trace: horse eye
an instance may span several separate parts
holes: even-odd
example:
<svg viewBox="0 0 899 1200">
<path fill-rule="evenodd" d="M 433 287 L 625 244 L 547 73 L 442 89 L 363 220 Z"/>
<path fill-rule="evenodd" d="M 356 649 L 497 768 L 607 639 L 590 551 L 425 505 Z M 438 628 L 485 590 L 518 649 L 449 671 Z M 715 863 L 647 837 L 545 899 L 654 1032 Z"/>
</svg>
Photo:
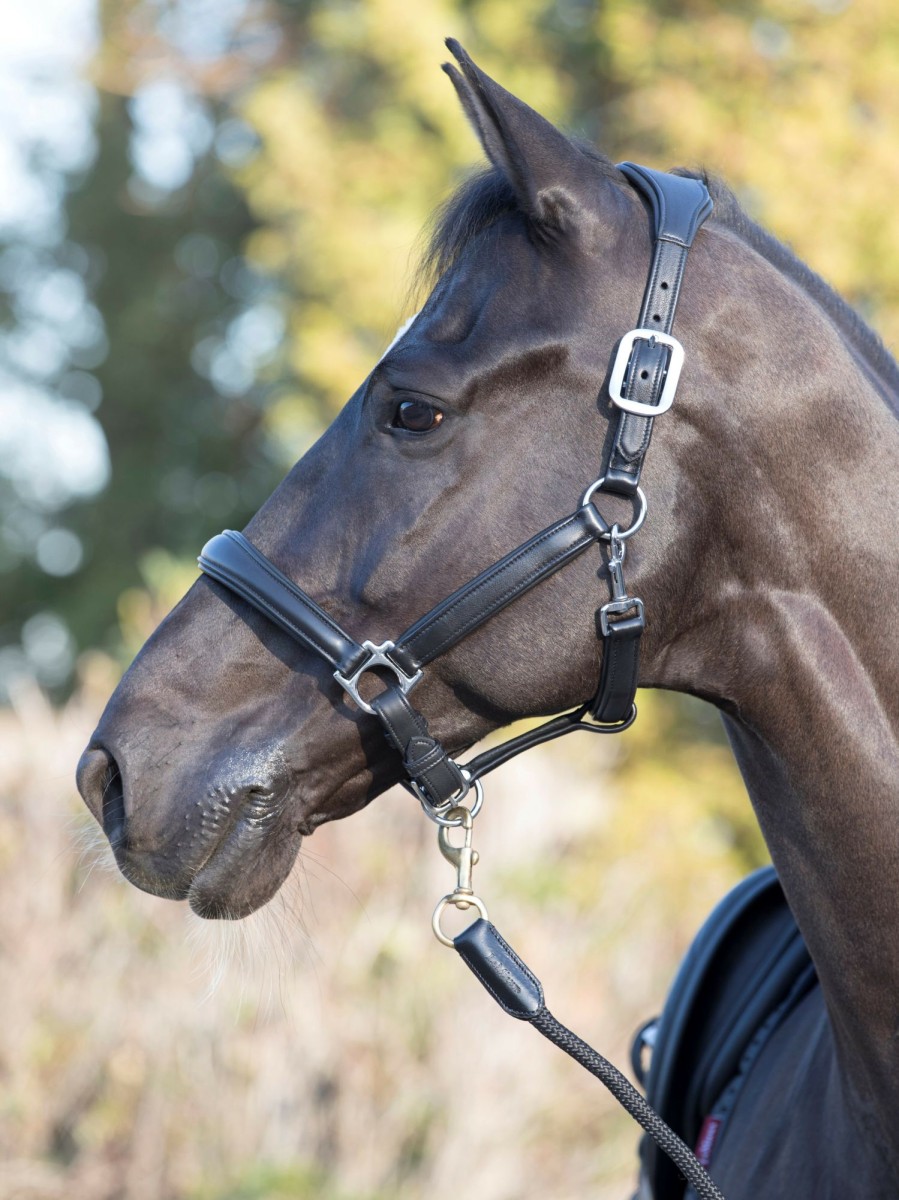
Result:
<svg viewBox="0 0 899 1200">
<path fill-rule="evenodd" d="M 418 433 L 428 432 L 440 425 L 444 418 L 444 412 L 424 400 L 408 400 L 400 403 L 397 408 L 393 422 L 394 427 Z"/>
</svg>

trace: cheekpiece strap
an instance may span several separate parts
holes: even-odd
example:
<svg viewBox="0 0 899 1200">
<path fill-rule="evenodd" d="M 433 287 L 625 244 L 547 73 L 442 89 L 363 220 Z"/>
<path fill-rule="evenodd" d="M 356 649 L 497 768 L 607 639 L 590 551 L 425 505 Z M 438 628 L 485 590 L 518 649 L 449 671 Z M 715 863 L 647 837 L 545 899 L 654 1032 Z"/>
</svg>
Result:
<svg viewBox="0 0 899 1200">
<path fill-rule="evenodd" d="M 628 495 L 635 494 L 651 436 L 653 418 L 670 407 L 683 355 L 680 345 L 670 337 L 681 287 L 687 255 L 699 228 L 712 211 L 713 204 L 707 188 L 700 180 L 657 171 L 626 161 L 618 167 L 648 204 L 653 222 L 654 245 L 652 262 L 638 321 L 637 337 L 625 336 L 619 354 L 623 378 L 617 378 L 614 369 L 612 382 L 619 391 L 611 399 L 621 410 L 605 477 L 604 489 Z"/>
<path fill-rule="evenodd" d="M 649 446 L 654 419 L 671 407 L 684 357 L 683 349 L 671 334 L 688 253 L 699 228 L 714 207 L 705 184 L 696 179 L 661 172 L 625 161 L 618 167 L 648 203 L 653 224 L 654 244 L 651 265 L 636 329 L 621 339 L 611 375 L 609 395 L 620 411 L 602 489 L 635 497 L 645 457 Z M 623 552 L 618 559 L 611 557 L 609 567 L 614 599 L 602 609 L 603 662 L 598 693 L 590 705 L 592 718 L 600 722 L 622 722 L 633 707 L 638 682 L 640 641 L 644 627 L 642 603 L 627 596 L 622 578 Z"/>
<path fill-rule="evenodd" d="M 574 513 L 546 528 L 448 596 L 397 638 L 392 656 L 408 670 L 417 670 L 448 650 L 507 606 L 563 567 L 609 533 L 609 528 L 593 504 L 585 503 Z"/>
</svg>

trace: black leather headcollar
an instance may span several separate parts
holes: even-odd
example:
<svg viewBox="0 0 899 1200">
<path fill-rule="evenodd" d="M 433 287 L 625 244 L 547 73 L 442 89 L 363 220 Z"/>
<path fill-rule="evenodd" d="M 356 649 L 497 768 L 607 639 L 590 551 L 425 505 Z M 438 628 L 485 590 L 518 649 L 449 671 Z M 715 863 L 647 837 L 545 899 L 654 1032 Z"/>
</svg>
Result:
<svg viewBox="0 0 899 1200">
<path fill-rule="evenodd" d="M 334 620 L 241 534 L 229 530 L 209 540 L 198 559 L 202 571 L 246 601 L 295 639 L 330 663 L 336 680 L 363 711 L 379 718 L 389 742 L 401 756 L 407 780 L 434 816 L 452 808 L 482 776 L 529 747 L 579 729 L 602 733 L 620 732 L 634 721 L 640 638 L 644 625 L 642 601 L 627 594 L 623 578 L 624 546 L 645 515 L 645 500 L 638 485 L 654 419 L 671 406 L 684 354 L 671 332 L 689 247 L 713 205 L 707 189 L 700 180 L 667 174 L 626 162 L 619 168 L 649 205 L 654 235 L 653 257 L 637 328 L 621 338 L 612 366 L 610 394 L 620 414 L 605 475 L 588 489 L 577 510 L 540 532 L 447 597 L 396 639 L 378 646 L 353 640 Z M 425 719 L 407 698 L 422 676 L 423 668 L 505 607 L 601 540 L 610 543 L 609 567 L 614 596 L 600 610 L 604 650 L 600 685 L 592 702 L 471 759 L 465 766 L 456 763 L 430 734 Z M 637 522 L 628 530 L 611 529 L 593 504 L 593 495 L 604 490 L 637 497 L 642 505 Z M 374 669 L 394 677 L 370 703 L 358 692 L 361 675 Z"/>
</svg>

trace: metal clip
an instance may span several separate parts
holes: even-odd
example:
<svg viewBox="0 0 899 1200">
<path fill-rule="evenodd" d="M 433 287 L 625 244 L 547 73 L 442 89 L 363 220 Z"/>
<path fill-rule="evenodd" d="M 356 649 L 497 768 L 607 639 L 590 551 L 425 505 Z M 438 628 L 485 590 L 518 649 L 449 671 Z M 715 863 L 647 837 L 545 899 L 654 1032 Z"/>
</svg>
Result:
<svg viewBox="0 0 899 1200">
<path fill-rule="evenodd" d="M 644 608 L 642 599 L 628 595 L 623 575 L 623 566 L 626 553 L 626 544 L 616 523 L 610 531 L 610 556 L 608 567 L 612 590 L 612 600 L 600 608 L 600 629 L 603 637 L 609 637 L 611 626 L 609 620 L 609 615 L 622 615 L 634 609 L 642 623 L 644 615 Z"/>
<path fill-rule="evenodd" d="M 444 945 L 453 946 L 453 941 L 441 928 L 441 917 L 445 908 L 450 904 L 462 911 L 474 906 L 482 919 L 488 919 L 485 904 L 473 893 L 472 880 L 472 870 L 479 860 L 479 856 L 472 846 L 472 829 L 473 823 L 471 810 L 462 805 L 450 810 L 446 817 L 452 820 L 458 819 L 464 834 L 463 845 L 455 846 L 450 840 L 450 826 L 441 825 L 438 831 L 438 845 L 443 857 L 456 868 L 456 885 L 453 891 L 441 899 L 435 909 L 432 920 L 432 927 L 436 937 Z"/>
<path fill-rule="evenodd" d="M 622 600 L 628 598 L 623 576 L 623 566 L 626 554 L 626 544 L 621 538 L 619 529 L 616 523 L 610 532 L 610 557 L 608 566 L 613 592 L 613 600 Z"/>
<path fill-rule="evenodd" d="M 472 869 L 479 859 L 478 852 L 472 849 L 472 838 L 473 822 L 471 810 L 460 805 L 450 816 L 459 816 L 460 825 L 464 832 L 464 840 L 462 846 L 455 846 L 450 842 L 449 827 L 441 826 L 438 830 L 438 846 L 444 858 L 456 868 L 457 880 L 453 896 L 472 895 Z M 468 908 L 467 903 L 457 901 L 457 907 Z"/>
</svg>

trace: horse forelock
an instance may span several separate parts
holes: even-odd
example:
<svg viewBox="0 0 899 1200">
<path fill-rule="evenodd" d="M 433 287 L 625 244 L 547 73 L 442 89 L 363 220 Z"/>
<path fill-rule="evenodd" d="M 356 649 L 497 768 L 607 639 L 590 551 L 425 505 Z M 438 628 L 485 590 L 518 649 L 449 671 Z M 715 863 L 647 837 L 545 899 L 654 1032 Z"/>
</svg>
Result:
<svg viewBox="0 0 899 1200">
<path fill-rule="evenodd" d="M 456 263 L 468 247 L 487 229 L 495 224 L 502 216 L 519 210 L 518 199 L 512 186 L 503 173 L 495 168 L 489 167 L 477 171 L 466 178 L 432 215 L 425 230 L 425 243 L 416 272 L 416 285 L 431 286 Z"/>
<path fill-rule="evenodd" d="M 524 212 L 515 189 L 504 173 L 496 167 L 486 167 L 468 176 L 435 211 L 426 226 L 424 246 L 415 276 L 416 286 L 431 286 L 451 268 L 480 236 L 507 214 Z M 596 148 L 578 139 L 570 139 L 574 147 L 598 169 L 600 176 L 621 184 L 625 181 L 622 173 Z"/>
</svg>

